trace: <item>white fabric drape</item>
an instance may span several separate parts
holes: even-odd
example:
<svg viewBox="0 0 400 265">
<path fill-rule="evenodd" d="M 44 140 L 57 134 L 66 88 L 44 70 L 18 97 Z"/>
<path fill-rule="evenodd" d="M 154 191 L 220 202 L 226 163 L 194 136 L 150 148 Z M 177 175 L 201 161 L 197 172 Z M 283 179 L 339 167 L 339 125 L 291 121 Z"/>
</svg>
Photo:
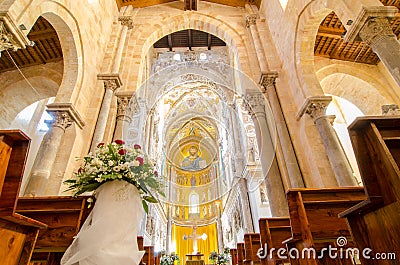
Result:
<svg viewBox="0 0 400 265">
<path fill-rule="evenodd" d="M 115 180 L 104 184 L 97 190 L 95 206 L 83 225 L 80 231 L 70 246 L 66 251 L 61 261 L 61 265 L 138 265 L 145 251 L 139 251 L 137 243 L 137 233 L 143 213 L 141 198 L 136 187 L 124 181 Z"/>
</svg>

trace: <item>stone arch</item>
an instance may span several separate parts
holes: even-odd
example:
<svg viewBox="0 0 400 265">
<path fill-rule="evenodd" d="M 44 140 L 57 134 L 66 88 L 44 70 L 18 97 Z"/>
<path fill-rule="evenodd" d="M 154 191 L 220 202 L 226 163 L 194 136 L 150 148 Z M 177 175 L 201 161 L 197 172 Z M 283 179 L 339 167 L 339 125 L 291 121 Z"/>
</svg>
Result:
<svg viewBox="0 0 400 265">
<path fill-rule="evenodd" d="M 3 96 L 0 99 L 0 128 L 7 128 L 19 113 L 26 107 L 39 100 L 56 96 L 60 82 L 59 78 L 52 79 L 45 73 L 33 75 L 29 75 L 29 72 L 27 75 L 27 80 L 22 78 L 14 79 L 12 83 L 5 87 L 1 92 Z M 29 69 L 33 72 L 35 69 Z M 16 77 L 16 74 L 12 75 Z"/>
<path fill-rule="evenodd" d="M 31 28 L 34 24 L 39 16 L 44 17 L 53 26 L 57 33 L 62 48 L 64 67 L 63 74 L 63 78 L 56 96 L 55 102 L 75 102 L 78 96 L 82 84 L 84 65 L 83 47 L 81 35 L 77 20 L 67 8 L 66 6 L 61 3 L 52 1 L 34 0 L 18 20 L 18 24 L 24 24 L 27 28 Z"/>
<path fill-rule="evenodd" d="M 343 98 L 351 102 L 361 110 L 366 115 L 381 115 L 381 105 L 392 103 L 394 102 L 392 96 L 387 93 L 387 90 L 384 84 L 379 80 L 369 73 L 366 72 L 359 68 L 346 65 L 331 64 L 324 67 L 317 71 L 317 75 L 324 92 L 330 94 Z M 330 78 L 335 78 L 342 81 L 337 84 L 334 88 L 327 85 L 326 84 Z M 348 84 L 339 84 L 344 82 Z"/>
<path fill-rule="evenodd" d="M 323 0 L 316 0 L 308 2 L 300 13 L 296 25 L 295 31 L 294 54 L 294 58 L 296 73 L 304 97 L 323 95 L 323 92 L 316 75 L 314 64 L 314 45 L 319 26 L 322 21 L 330 12 L 334 11 L 341 21 L 345 22 L 351 19 L 355 20 L 355 18 L 358 14 L 355 10 L 361 10 L 362 6 L 362 2 L 352 2 L 351 6 L 344 0 L 329 1 Z M 379 2 L 380 1 L 376 1 L 378 6 Z M 344 27 L 347 27 L 344 22 Z"/>
<path fill-rule="evenodd" d="M 241 33 L 237 30 L 223 21 L 219 19 L 200 13 L 185 12 L 185 13 L 167 18 L 158 22 L 152 26 L 152 30 L 146 29 L 146 32 L 152 31 L 153 33 L 145 39 L 145 41 L 138 46 L 142 46 L 141 53 L 141 58 L 142 62 L 146 56 L 151 46 L 158 40 L 165 36 L 177 31 L 188 29 L 200 30 L 214 35 L 222 40 L 231 48 L 238 66 L 239 70 L 248 71 L 246 66 L 250 65 L 247 52 L 246 43 Z M 143 63 L 139 70 L 139 77 L 140 79 L 143 67 Z M 138 80 L 138 84 L 140 84 L 142 80 Z M 251 76 L 251 73 L 245 73 L 250 76 Z M 140 37 L 141 33 L 139 33 L 138 40 Z"/>
</svg>

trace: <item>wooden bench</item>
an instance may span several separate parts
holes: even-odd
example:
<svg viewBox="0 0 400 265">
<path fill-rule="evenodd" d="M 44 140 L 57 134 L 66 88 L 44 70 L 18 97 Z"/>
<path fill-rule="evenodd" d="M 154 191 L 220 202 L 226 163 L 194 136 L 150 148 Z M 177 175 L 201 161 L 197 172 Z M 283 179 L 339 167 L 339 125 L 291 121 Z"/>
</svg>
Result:
<svg viewBox="0 0 400 265">
<path fill-rule="evenodd" d="M 40 229 L 46 228 L 45 224 L 20 214 L 15 211 L 18 200 L 18 196 L 25 166 L 30 140 L 25 134 L 18 130 L 8 131 L 0 130 L 0 264 L 5 265 L 17 265 L 29 264 L 37 238 Z"/>
<path fill-rule="evenodd" d="M 245 263 L 259 264 L 261 263 L 260 259 L 257 255 L 258 252 L 261 247 L 260 234 L 256 233 L 248 233 L 244 235 L 245 261 Z"/>
<path fill-rule="evenodd" d="M 231 261 L 232 265 L 237 265 L 238 263 L 237 253 L 237 249 L 233 248 L 231 250 L 230 248 Z"/>
<path fill-rule="evenodd" d="M 72 242 L 74 236 L 78 233 L 81 226 L 86 219 L 92 208 L 88 208 L 87 196 L 80 196 L 76 198 L 69 196 L 51 196 L 47 197 L 21 197 L 19 198 L 16 210 L 19 213 L 46 224 L 48 226 L 47 230 L 40 231 L 36 242 L 32 259 L 34 261 L 42 261 L 47 254 L 48 260 L 52 259 L 56 260 L 61 257 L 65 251 Z"/>
<path fill-rule="evenodd" d="M 302 252 L 310 248 L 315 250 L 317 255 L 325 248 L 334 247 L 338 238 L 341 237 L 345 238 L 348 244 L 342 246 L 345 248 L 351 245 L 352 240 L 347 223 L 337 215 L 366 199 L 363 187 L 344 187 L 342 188 L 310 189 L 306 188 L 300 189 L 290 189 L 287 193 L 291 230 L 291 238 L 283 242 L 291 248 L 298 249 L 300 259 L 297 260 L 289 259 L 293 262 L 298 262 L 298 264 L 333 264 L 352 264 L 352 258 L 344 259 L 330 259 L 327 251 L 322 259 L 317 259 L 313 253 L 302 256 Z"/>
<path fill-rule="evenodd" d="M 356 244 L 359 249 L 364 249 L 369 248 L 373 251 L 368 256 L 373 257 L 378 253 L 395 254 L 397 261 L 400 257 L 400 143 L 400 117 L 386 116 L 381 116 L 377 117 L 361 117 L 356 119 L 349 127 L 349 132 L 355 154 L 359 167 L 367 199 L 340 214 L 340 216 L 346 218 L 351 229 L 352 234 Z M 377 264 L 375 259 L 366 259 L 361 255 L 361 261 L 365 264 Z M 379 260 L 379 264 L 395 264 L 392 258 L 384 260 Z"/>
<path fill-rule="evenodd" d="M 290 219 L 282 217 L 282 218 L 277 217 L 275 218 L 263 218 L 259 219 L 260 235 L 261 245 L 266 253 L 261 253 L 266 257 L 261 259 L 262 264 L 267 265 L 265 264 L 272 265 L 279 264 L 290 261 L 287 259 L 282 259 L 278 257 L 276 250 L 282 248 L 286 248 L 286 244 L 281 243 L 292 236 L 291 232 Z M 273 251 L 271 256 L 269 252 L 273 247 L 275 251 L 274 253 Z"/>
<path fill-rule="evenodd" d="M 237 243 L 237 263 L 238 265 L 242 265 L 244 264 L 245 256 L 245 252 L 244 243 Z"/>
</svg>

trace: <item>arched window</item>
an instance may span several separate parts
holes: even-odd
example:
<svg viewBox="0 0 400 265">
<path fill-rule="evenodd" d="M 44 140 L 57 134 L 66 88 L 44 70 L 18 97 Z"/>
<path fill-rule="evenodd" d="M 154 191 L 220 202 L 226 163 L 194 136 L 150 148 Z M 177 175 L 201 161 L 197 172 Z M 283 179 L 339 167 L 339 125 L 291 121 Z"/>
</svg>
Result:
<svg viewBox="0 0 400 265">
<path fill-rule="evenodd" d="M 199 212 L 199 196 L 196 192 L 192 192 L 190 195 L 189 200 L 189 214 L 198 214 Z"/>
</svg>

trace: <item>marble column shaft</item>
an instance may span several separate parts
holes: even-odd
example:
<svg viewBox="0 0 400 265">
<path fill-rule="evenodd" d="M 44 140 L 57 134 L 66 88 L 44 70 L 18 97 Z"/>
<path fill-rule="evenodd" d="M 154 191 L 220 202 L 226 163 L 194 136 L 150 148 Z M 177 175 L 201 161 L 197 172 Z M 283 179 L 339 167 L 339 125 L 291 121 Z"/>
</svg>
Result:
<svg viewBox="0 0 400 265">
<path fill-rule="evenodd" d="M 112 103 L 114 92 L 120 85 L 120 81 L 118 81 L 119 78 L 116 74 L 115 79 L 104 80 L 104 84 L 105 92 L 100 110 L 97 121 L 94 133 L 90 150 L 92 151 L 96 148 L 97 144 L 104 141 L 104 136 L 106 128 L 109 115 L 110 109 Z"/>
<path fill-rule="evenodd" d="M 285 168 L 285 172 L 287 176 L 287 182 L 288 188 L 301 188 L 305 187 L 305 186 L 292 143 L 283 113 L 282 109 L 277 93 L 275 84 L 275 80 L 278 76 L 278 74 L 272 72 L 267 74 L 268 78 L 265 78 L 261 84 L 265 91 L 267 98 L 269 102 L 276 126 L 278 136 L 277 151 L 277 156 L 278 162 L 281 161 L 283 162 L 279 163 L 281 169 Z"/>
<path fill-rule="evenodd" d="M 280 172 L 277 162 L 275 152 L 275 148 L 267 121 L 265 110 L 265 97 L 259 92 L 247 93 L 246 100 L 247 104 L 245 106 L 248 110 L 254 123 L 256 135 L 260 156 L 263 175 L 265 178 L 267 189 L 267 193 L 270 205 L 271 214 L 274 217 L 288 216 L 288 208 Z"/>
<path fill-rule="evenodd" d="M 328 96 L 324 96 L 322 97 L 316 97 L 308 98 L 303 107 L 304 111 L 311 116 L 319 131 L 328 156 L 329 161 L 335 174 L 336 180 L 339 186 L 356 186 L 357 183 L 350 165 L 344 152 L 339 139 L 332 125 L 335 115 L 325 115 L 326 109 L 332 98 Z"/>
<path fill-rule="evenodd" d="M 53 120 L 50 124 L 50 129 L 45 135 L 39 149 L 38 154 L 34 163 L 27 187 L 25 191 L 25 195 L 30 196 L 41 196 L 45 195 L 46 188 L 48 183 L 52 167 L 55 161 L 61 142 L 63 136 L 66 129 L 67 128 L 72 125 L 73 120 L 67 111 L 55 111 L 53 112 L 49 112 L 52 117 L 53 115 Z"/>
<path fill-rule="evenodd" d="M 249 199 L 248 192 L 247 180 L 244 178 L 239 178 L 238 185 L 239 193 L 242 200 L 243 221 L 245 227 L 246 233 L 252 233 L 254 232 L 254 228 L 251 211 L 251 207 Z"/>
</svg>

